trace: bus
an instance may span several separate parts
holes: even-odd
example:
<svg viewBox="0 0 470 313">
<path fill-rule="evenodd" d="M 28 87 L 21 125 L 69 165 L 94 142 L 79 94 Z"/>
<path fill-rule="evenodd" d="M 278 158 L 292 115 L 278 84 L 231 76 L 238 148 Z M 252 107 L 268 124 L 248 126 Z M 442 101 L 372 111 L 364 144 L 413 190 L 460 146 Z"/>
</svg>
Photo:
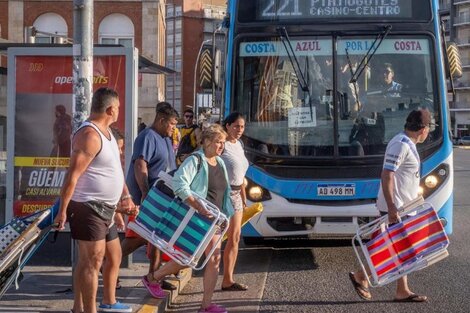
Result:
<svg viewBox="0 0 470 313">
<path fill-rule="evenodd" d="M 421 192 L 426 202 L 430 202 L 446 222 L 446 232 L 452 233 L 453 191 L 453 157 L 447 96 L 450 76 L 445 41 L 442 35 L 437 0 L 230 0 L 228 4 L 227 39 L 224 84 L 224 115 L 236 110 L 246 116 L 246 128 L 243 140 L 250 166 L 246 176 L 248 201 L 262 203 L 265 210 L 242 229 L 245 239 L 292 236 L 306 236 L 312 238 L 350 237 L 358 227 L 375 219 L 379 214 L 375 205 L 387 143 L 402 130 L 407 116 L 413 109 L 426 108 L 432 113 L 433 125 L 427 140 L 418 146 L 421 162 Z"/>
</svg>

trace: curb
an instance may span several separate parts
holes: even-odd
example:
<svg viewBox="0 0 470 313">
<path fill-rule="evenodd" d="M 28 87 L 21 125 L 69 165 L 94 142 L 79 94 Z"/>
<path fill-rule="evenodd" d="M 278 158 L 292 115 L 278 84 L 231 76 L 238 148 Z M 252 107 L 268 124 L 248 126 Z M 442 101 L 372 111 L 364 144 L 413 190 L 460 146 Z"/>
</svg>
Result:
<svg viewBox="0 0 470 313">
<path fill-rule="evenodd" d="M 169 305 L 176 299 L 179 294 L 190 280 L 192 276 L 192 271 L 189 267 L 180 271 L 179 278 L 168 279 L 166 280 L 178 288 L 173 291 L 168 291 L 166 298 L 162 299 L 156 299 L 152 297 L 148 294 L 147 290 L 145 290 L 146 294 L 142 301 L 141 306 L 134 312 L 141 313 L 164 313 Z M 131 293 L 128 297 L 136 296 Z"/>
</svg>

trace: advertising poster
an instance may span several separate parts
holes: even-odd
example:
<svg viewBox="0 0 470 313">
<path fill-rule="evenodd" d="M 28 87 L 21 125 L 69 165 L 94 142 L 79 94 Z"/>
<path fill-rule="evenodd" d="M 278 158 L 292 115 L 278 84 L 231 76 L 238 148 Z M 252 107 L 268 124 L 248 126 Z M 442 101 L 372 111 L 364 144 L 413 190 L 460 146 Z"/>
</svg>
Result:
<svg viewBox="0 0 470 313">
<path fill-rule="evenodd" d="M 16 88 L 14 140 L 14 163 L 13 216 L 23 216 L 48 207 L 59 197 L 61 188 L 68 167 L 71 148 L 73 87 L 72 66 L 73 60 L 71 56 L 16 56 Z M 125 101 L 126 55 L 115 55 L 111 56 L 94 56 L 93 90 L 106 86 L 114 89 L 120 94 L 120 108 L 119 119 L 112 127 L 117 128 L 123 135 L 125 128 Z"/>
</svg>

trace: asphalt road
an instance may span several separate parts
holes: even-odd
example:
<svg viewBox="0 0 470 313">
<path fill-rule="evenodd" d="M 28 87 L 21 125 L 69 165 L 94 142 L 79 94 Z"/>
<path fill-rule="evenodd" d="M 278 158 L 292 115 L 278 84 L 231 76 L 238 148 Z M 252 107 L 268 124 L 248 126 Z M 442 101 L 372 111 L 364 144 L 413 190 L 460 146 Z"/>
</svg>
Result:
<svg viewBox="0 0 470 313">
<path fill-rule="evenodd" d="M 231 313 L 238 312 L 332 312 L 336 313 L 399 312 L 417 313 L 470 312 L 470 207 L 470 195 L 468 186 L 470 181 L 470 150 L 455 149 L 454 160 L 455 170 L 454 227 L 454 233 L 450 238 L 451 243 L 449 249 L 450 257 L 419 272 L 412 273 L 409 278 L 412 291 L 427 295 L 430 301 L 426 303 L 393 303 L 395 283 L 379 288 L 372 288 L 373 300 L 366 302 L 358 298 L 346 274 L 358 266 L 349 241 L 320 242 L 316 241 L 299 241 L 280 244 L 275 247 L 245 247 L 241 249 L 239 263 L 237 267 L 237 279 L 250 285 L 250 291 L 229 293 L 217 291 L 214 296 L 215 302 L 225 305 Z M 192 280 L 180 296 L 177 303 L 170 312 L 193 312 L 197 309 L 201 296 L 202 281 L 199 276 Z"/>
</svg>

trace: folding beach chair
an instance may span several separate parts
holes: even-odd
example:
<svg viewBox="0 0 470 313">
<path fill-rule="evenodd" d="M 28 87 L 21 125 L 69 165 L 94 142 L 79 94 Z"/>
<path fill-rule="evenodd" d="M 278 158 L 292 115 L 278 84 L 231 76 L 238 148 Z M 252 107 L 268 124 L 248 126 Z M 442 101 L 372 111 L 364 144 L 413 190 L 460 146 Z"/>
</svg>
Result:
<svg viewBox="0 0 470 313">
<path fill-rule="evenodd" d="M 215 234 L 220 234 L 220 241 L 228 228 L 229 222 L 228 218 L 213 204 L 195 194 L 193 194 L 205 207 L 210 214 L 210 217 L 202 215 L 176 197 L 173 198 L 160 190 L 163 186 L 157 181 L 150 191 L 140 207 L 139 213 L 134 222 L 130 222 L 127 226 L 162 251 L 181 265 L 191 267 L 196 270 L 202 269 L 209 259 L 209 257 L 198 267 L 198 262 Z M 208 255 L 209 256 L 214 252 L 217 245 L 214 245 Z"/>
<path fill-rule="evenodd" d="M 24 217 L 12 219 L 10 222 L 0 228 L 0 299 L 14 281 L 17 290 L 19 287 L 18 281 L 22 269 L 41 245 L 47 236 L 52 225 L 53 221 L 58 209 L 58 202 L 53 207 Z"/>
<path fill-rule="evenodd" d="M 383 216 L 370 223 L 359 228 L 353 239 L 353 247 L 360 264 L 365 273 L 366 265 L 370 272 L 368 279 L 371 286 L 376 287 L 382 286 L 394 281 L 407 274 L 422 269 L 443 259 L 448 256 L 447 248 L 449 244 L 449 240 L 435 210 L 430 203 L 424 203 L 424 200 L 420 197 L 399 210 L 400 222 L 388 226 L 388 215 Z M 355 241 L 359 244 L 357 248 Z"/>
</svg>

